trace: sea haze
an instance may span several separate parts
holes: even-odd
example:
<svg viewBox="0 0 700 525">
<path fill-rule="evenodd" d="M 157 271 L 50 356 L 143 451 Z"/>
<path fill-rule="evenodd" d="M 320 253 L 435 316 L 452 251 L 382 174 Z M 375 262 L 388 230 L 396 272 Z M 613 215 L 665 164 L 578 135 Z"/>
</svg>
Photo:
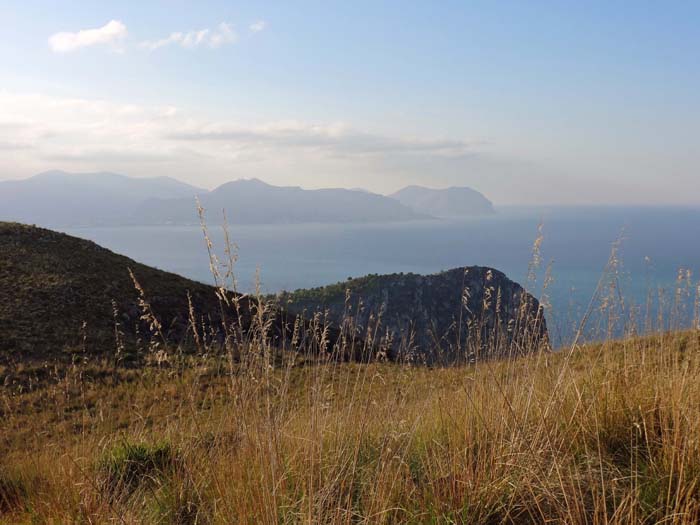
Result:
<svg viewBox="0 0 700 525">
<path fill-rule="evenodd" d="M 679 268 L 690 269 L 695 277 L 700 276 L 700 209 L 687 208 L 634 207 L 520 208 L 508 207 L 491 216 L 467 219 L 418 221 L 387 224 L 355 224 L 231 225 L 231 236 L 239 248 L 239 257 L 236 269 L 240 290 L 254 291 L 258 268 L 263 292 L 273 292 L 323 285 L 370 273 L 416 272 L 431 273 L 464 265 L 481 265 L 495 267 L 525 285 L 538 223 L 543 223 L 542 262 L 534 292 L 541 296 L 546 265 L 551 263 L 553 280 L 547 292 L 551 299 L 550 329 L 558 341 L 570 339 L 575 324 L 582 316 L 595 290 L 616 239 L 622 239 L 620 289 L 628 305 L 645 303 L 648 292 L 662 286 L 671 299 Z M 153 226 L 149 227 L 108 227 L 63 229 L 68 233 L 88 239 L 144 263 L 210 283 L 209 263 L 201 229 L 193 226 Z M 219 227 L 212 227 L 210 233 L 217 253 L 223 254 L 223 233 Z"/>
</svg>

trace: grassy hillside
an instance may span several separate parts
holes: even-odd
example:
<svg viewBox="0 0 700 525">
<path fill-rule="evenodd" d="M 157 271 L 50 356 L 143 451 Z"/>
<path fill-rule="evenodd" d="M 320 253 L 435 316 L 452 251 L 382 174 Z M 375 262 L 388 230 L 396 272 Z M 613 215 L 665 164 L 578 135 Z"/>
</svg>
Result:
<svg viewBox="0 0 700 525">
<path fill-rule="evenodd" d="M 700 336 L 698 331 L 630 339 L 466 367 L 427 368 L 378 363 L 367 365 L 331 363 L 273 369 L 260 360 L 231 368 L 214 359 L 199 359 L 177 373 L 168 369 L 121 370 L 93 365 L 73 367 L 66 376 L 36 385 L 13 381 L 9 369 L 0 369 L 0 408 L 0 523 L 485 523 L 610 523 L 697 523 L 700 519 Z"/>
<path fill-rule="evenodd" d="M 141 338 L 150 337 L 154 329 L 141 319 L 143 309 L 139 302 L 139 293 L 130 275 L 130 269 L 144 291 L 144 297 L 162 324 L 162 331 L 167 338 L 182 339 L 187 331 L 190 294 L 196 316 L 218 316 L 219 305 L 214 288 L 182 277 L 146 266 L 87 241 L 45 229 L 13 223 L 0 223 L 0 360 L 54 357 L 73 352 L 82 352 L 104 355 L 115 351 L 115 323 L 127 338 L 134 339 L 137 328 L 141 329 Z"/>
</svg>

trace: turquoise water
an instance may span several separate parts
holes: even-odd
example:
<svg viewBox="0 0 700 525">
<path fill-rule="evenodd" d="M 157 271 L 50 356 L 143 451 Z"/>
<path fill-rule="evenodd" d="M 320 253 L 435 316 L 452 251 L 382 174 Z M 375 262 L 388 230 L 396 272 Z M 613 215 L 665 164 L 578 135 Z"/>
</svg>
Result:
<svg viewBox="0 0 700 525">
<path fill-rule="evenodd" d="M 700 208 L 580 208 L 503 208 L 493 217 L 445 221 L 353 225 L 329 224 L 231 226 L 231 236 L 240 251 L 237 272 L 240 290 L 254 290 L 256 270 L 260 269 L 260 283 L 263 291 L 270 292 L 322 285 L 369 273 L 415 272 L 429 273 L 464 265 L 494 266 L 522 284 L 526 283 L 538 223 L 543 223 L 542 263 L 533 290 L 541 296 L 545 267 L 551 263 L 553 280 L 547 291 L 554 309 L 549 315 L 551 333 L 563 342 L 570 337 L 573 325 L 581 318 L 595 290 L 616 239 L 622 238 L 621 251 L 620 294 L 625 300 L 627 310 L 633 304 L 643 304 L 650 290 L 656 296 L 658 287 L 665 288 L 667 297 L 673 297 L 677 273 L 680 268 L 691 269 L 694 277 L 700 274 Z M 102 227 L 67 229 L 68 233 L 91 240 L 141 262 L 206 282 L 212 281 L 206 247 L 199 227 Z M 223 254 L 223 234 L 218 227 L 210 231 L 217 253 Z"/>
</svg>

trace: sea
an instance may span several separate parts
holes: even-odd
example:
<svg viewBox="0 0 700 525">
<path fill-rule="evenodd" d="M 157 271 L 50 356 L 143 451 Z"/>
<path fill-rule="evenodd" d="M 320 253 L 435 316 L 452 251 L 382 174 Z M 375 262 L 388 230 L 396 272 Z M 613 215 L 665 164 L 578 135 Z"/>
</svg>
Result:
<svg viewBox="0 0 700 525">
<path fill-rule="evenodd" d="M 694 322 L 700 273 L 700 208 L 678 207 L 501 207 L 493 216 L 380 224 L 317 224 L 229 225 L 229 239 L 237 254 L 235 268 L 238 290 L 245 292 L 259 291 L 266 294 L 325 285 L 368 274 L 409 272 L 428 274 L 462 266 L 477 265 L 495 267 L 545 301 L 550 334 L 556 345 L 567 345 L 583 332 L 588 339 L 625 331 L 638 331 L 686 327 Z M 90 240 L 136 261 L 207 283 L 213 282 L 206 241 L 200 226 L 64 227 L 66 233 Z M 221 261 L 226 260 L 223 228 L 211 225 L 208 232 L 215 253 Z"/>
</svg>

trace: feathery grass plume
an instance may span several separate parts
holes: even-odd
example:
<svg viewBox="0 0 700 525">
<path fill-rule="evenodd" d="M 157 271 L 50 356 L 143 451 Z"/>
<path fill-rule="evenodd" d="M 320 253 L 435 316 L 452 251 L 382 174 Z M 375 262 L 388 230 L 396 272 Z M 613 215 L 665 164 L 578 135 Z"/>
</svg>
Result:
<svg viewBox="0 0 700 525">
<path fill-rule="evenodd" d="M 121 324 L 119 320 L 119 310 L 116 302 L 113 298 L 111 301 L 114 330 L 115 347 L 114 360 L 114 366 L 116 367 L 120 365 L 124 357 L 125 350 L 124 335 Z"/>
<path fill-rule="evenodd" d="M 531 249 L 531 259 L 528 266 L 527 281 L 527 285 L 526 289 L 529 291 L 534 291 L 537 280 L 537 273 L 540 267 L 542 259 L 541 253 L 541 249 L 544 238 L 543 228 L 544 230 L 544 223 L 540 221 L 537 227 L 537 234 Z"/>
<path fill-rule="evenodd" d="M 149 356 L 154 359 L 159 366 L 168 360 L 168 343 L 163 331 L 161 323 L 153 311 L 150 304 L 146 298 L 145 291 L 129 267 L 128 272 L 135 288 L 138 293 L 137 301 L 141 314 L 139 320 L 145 323 L 149 331 Z"/>
<path fill-rule="evenodd" d="M 222 282 L 223 280 L 219 270 L 219 264 L 218 259 L 213 249 L 213 244 L 209 235 L 205 217 L 205 210 L 198 197 L 195 197 L 198 216 L 200 220 L 200 224 L 205 241 L 208 256 L 210 272 L 214 280 L 215 286 L 219 288 L 224 287 L 225 283 Z"/>
<path fill-rule="evenodd" d="M 677 272 L 673 306 L 670 318 L 670 328 L 677 331 L 687 324 L 688 310 L 688 301 L 692 296 L 692 274 L 691 270 L 680 267 Z"/>
<path fill-rule="evenodd" d="M 229 225 L 225 209 L 223 212 L 223 219 L 222 228 L 224 236 L 224 248 L 227 259 L 226 268 L 226 272 L 223 280 L 226 282 L 230 282 L 230 288 L 234 293 L 238 293 L 238 286 L 237 277 L 235 271 L 235 266 L 238 260 L 238 245 L 230 240 Z M 200 213 L 200 219 L 203 220 L 203 209 Z"/>
<path fill-rule="evenodd" d="M 237 246 L 231 241 L 225 209 L 222 213 L 224 218 L 223 227 L 225 243 L 226 262 L 223 266 L 225 271 L 223 276 L 221 272 L 222 265 L 215 252 L 206 221 L 205 210 L 198 199 L 196 199 L 197 211 L 207 251 L 210 271 L 216 290 L 221 318 L 221 333 L 223 337 L 223 345 L 229 361 L 229 371 L 232 377 L 237 371 L 235 363 L 244 359 L 243 353 L 247 352 L 251 345 L 249 339 L 251 333 L 245 334 L 243 327 L 243 315 L 241 302 L 245 297 L 237 292 L 237 281 L 235 273 L 235 265 L 238 259 Z M 231 282 L 231 291 L 227 287 L 227 282 Z"/>
<path fill-rule="evenodd" d="M 203 343 L 203 338 L 200 334 L 199 329 L 199 323 L 196 317 L 192 300 L 191 294 L 188 290 L 187 294 L 188 306 L 188 329 L 191 331 L 196 348 L 199 355 L 204 355 L 205 351 Z"/>
<path fill-rule="evenodd" d="M 654 297 L 654 290 L 651 284 L 650 276 L 652 268 L 652 259 L 648 256 L 644 256 L 645 269 L 646 295 L 644 321 L 643 334 L 651 334 L 654 329 L 654 320 L 652 312 Z"/>
<path fill-rule="evenodd" d="M 624 237 L 624 229 L 612 244 L 610 256 L 606 270 L 607 275 L 606 294 L 603 298 L 600 308 L 601 313 L 603 314 L 606 331 L 606 339 L 612 339 L 615 334 L 619 322 L 625 322 L 625 301 L 620 278 L 622 265 L 621 250 Z"/>
<path fill-rule="evenodd" d="M 657 287 L 657 300 L 658 304 L 657 313 L 657 330 L 660 334 L 667 330 L 666 322 L 664 314 L 667 304 L 666 295 L 666 290 L 662 287 Z"/>
</svg>

